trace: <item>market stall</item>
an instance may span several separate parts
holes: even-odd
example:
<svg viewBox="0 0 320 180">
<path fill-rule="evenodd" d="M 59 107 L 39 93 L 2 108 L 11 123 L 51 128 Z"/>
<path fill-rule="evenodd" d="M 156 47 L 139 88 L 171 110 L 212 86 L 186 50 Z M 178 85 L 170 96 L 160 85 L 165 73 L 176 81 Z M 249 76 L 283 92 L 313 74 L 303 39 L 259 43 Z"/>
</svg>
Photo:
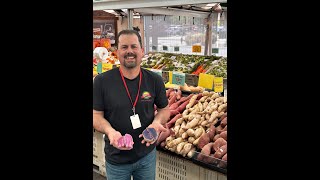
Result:
<svg viewBox="0 0 320 180">
<path fill-rule="evenodd" d="M 176 180 L 181 179 L 204 180 L 227 180 L 227 60 L 226 53 L 218 54 L 225 49 L 214 46 L 220 40 L 217 31 L 220 21 L 214 21 L 214 19 L 223 19 L 224 26 L 226 26 L 226 6 L 227 1 L 213 1 L 199 0 L 195 6 L 193 1 L 160 1 L 144 2 L 139 0 L 133 1 L 122 1 L 94 1 L 94 10 L 112 10 L 120 16 L 117 22 L 118 30 L 129 28 L 138 27 L 142 35 L 144 48 L 147 50 L 141 66 L 160 75 L 165 83 L 171 116 L 166 125 L 166 130 L 159 135 L 157 146 L 156 179 L 163 180 L 167 179 Z M 94 76 L 116 67 L 119 63 L 116 56 L 116 49 L 109 47 L 102 48 L 99 46 L 94 48 L 93 58 Z M 168 33 L 161 35 L 154 33 L 155 24 L 148 24 L 148 19 L 155 20 L 157 15 L 162 14 L 161 18 L 172 23 L 175 18 L 180 24 L 183 17 L 197 18 L 203 18 L 203 32 L 193 21 L 189 27 L 185 18 L 185 25 L 168 26 Z M 103 134 L 94 131 L 94 150 L 93 163 L 98 172 L 105 176 L 104 144 Z M 199 11 L 203 4 L 216 3 L 209 8 Z M 203 38 L 196 38 L 188 31 L 198 32 Z M 223 8 L 215 12 L 217 4 Z M 134 20 L 133 16 L 140 16 L 140 20 Z M 170 19 L 168 16 L 177 16 Z M 225 12 L 222 18 L 222 12 Z"/>
</svg>

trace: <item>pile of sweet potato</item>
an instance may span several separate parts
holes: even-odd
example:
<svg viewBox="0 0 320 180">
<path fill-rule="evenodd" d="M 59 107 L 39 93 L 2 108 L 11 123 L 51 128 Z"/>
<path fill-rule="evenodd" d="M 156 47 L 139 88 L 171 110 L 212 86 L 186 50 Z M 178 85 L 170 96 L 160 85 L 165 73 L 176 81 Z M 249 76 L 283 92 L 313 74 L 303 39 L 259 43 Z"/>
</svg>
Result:
<svg viewBox="0 0 320 180">
<path fill-rule="evenodd" d="M 178 118 L 182 117 L 182 113 L 185 109 L 187 104 L 188 104 L 192 96 L 192 94 L 188 95 L 190 96 L 182 97 L 182 93 L 181 90 L 171 88 L 166 90 L 166 95 L 168 99 L 169 103 L 168 104 L 170 111 L 170 118 L 166 124 L 165 128 L 168 130 L 161 132 L 157 141 L 157 145 L 164 141 L 165 139 L 171 135 L 172 135 L 173 131 L 171 129 L 175 122 Z M 157 113 L 156 106 L 155 108 L 155 114 Z"/>
<path fill-rule="evenodd" d="M 226 126 L 223 127 L 215 126 L 223 116 L 226 116 L 227 106 L 227 102 L 225 98 L 220 96 L 218 93 L 205 91 L 198 94 L 191 94 L 188 96 L 178 98 L 178 91 L 174 92 L 167 90 L 169 101 L 171 114 L 171 118 L 166 125 L 167 127 L 167 131 L 161 133 L 162 137 L 158 139 L 158 145 L 183 156 L 193 157 L 193 151 L 200 151 L 204 146 L 213 141 L 214 138 L 218 138 L 220 133 L 226 129 Z M 175 100 L 171 99 L 175 97 Z"/>
<path fill-rule="evenodd" d="M 197 159 L 206 163 L 215 165 L 222 168 L 226 168 L 227 164 L 227 113 L 225 113 L 225 115 L 220 118 L 218 126 L 214 126 L 210 127 L 210 131 L 207 133 L 202 135 L 200 138 L 198 145 L 198 149 L 201 149 L 201 151 L 198 155 Z"/>
</svg>

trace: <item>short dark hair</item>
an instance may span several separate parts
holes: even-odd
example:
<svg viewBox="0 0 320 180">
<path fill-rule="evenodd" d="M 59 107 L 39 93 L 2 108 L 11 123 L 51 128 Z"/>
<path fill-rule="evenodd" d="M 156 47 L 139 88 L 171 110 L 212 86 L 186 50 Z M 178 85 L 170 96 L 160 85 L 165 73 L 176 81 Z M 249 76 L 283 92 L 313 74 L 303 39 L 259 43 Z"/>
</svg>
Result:
<svg viewBox="0 0 320 180">
<path fill-rule="evenodd" d="M 125 29 L 127 30 L 123 30 L 118 33 L 117 37 L 116 41 L 117 39 L 117 46 L 118 48 L 119 38 L 122 34 L 128 35 L 131 34 L 135 34 L 138 38 L 141 48 L 142 46 L 142 42 L 140 34 L 135 30 L 133 30 Z"/>
</svg>

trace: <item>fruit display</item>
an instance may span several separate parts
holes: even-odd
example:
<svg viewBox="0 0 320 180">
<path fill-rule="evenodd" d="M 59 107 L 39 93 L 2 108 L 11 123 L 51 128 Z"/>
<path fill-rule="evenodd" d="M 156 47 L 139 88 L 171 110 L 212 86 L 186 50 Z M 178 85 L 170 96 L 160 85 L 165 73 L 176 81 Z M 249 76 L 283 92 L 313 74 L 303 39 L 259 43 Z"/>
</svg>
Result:
<svg viewBox="0 0 320 180">
<path fill-rule="evenodd" d="M 112 66 L 106 66 L 104 65 L 109 64 L 113 65 L 116 64 L 120 64 L 120 63 L 117 57 L 116 48 L 111 47 L 111 48 L 100 47 L 96 47 L 93 52 L 93 77 L 94 77 L 100 73 L 112 69 Z M 98 69 L 98 64 L 101 63 L 100 66 L 100 72 Z"/>
</svg>

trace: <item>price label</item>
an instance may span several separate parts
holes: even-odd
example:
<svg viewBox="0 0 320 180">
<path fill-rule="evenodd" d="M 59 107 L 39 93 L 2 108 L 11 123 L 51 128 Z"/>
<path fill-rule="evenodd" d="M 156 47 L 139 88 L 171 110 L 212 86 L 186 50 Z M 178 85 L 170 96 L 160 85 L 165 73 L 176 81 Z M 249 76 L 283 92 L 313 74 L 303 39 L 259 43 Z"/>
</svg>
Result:
<svg viewBox="0 0 320 180">
<path fill-rule="evenodd" d="M 214 77 L 214 92 L 223 92 L 223 77 Z"/>
<path fill-rule="evenodd" d="M 213 87 L 214 79 L 214 75 L 207 74 L 201 73 L 200 72 L 199 77 L 198 86 L 208 89 L 212 89 Z"/>
<path fill-rule="evenodd" d="M 113 64 L 107 63 L 102 63 L 102 72 L 105 72 L 113 68 Z"/>
<path fill-rule="evenodd" d="M 162 77 L 162 70 L 156 69 L 149 69 L 154 72 Z"/>
<path fill-rule="evenodd" d="M 182 86 L 184 86 L 185 82 L 185 73 L 176 72 L 172 72 L 172 84 L 176 84 Z"/>
<path fill-rule="evenodd" d="M 192 52 L 196 52 L 200 53 L 201 51 L 201 46 L 199 45 L 193 45 L 192 48 Z"/>
<path fill-rule="evenodd" d="M 98 62 L 97 65 L 97 71 L 99 74 L 102 73 L 102 62 Z"/>
<path fill-rule="evenodd" d="M 219 53 L 219 48 L 212 48 L 212 53 Z"/>
</svg>

